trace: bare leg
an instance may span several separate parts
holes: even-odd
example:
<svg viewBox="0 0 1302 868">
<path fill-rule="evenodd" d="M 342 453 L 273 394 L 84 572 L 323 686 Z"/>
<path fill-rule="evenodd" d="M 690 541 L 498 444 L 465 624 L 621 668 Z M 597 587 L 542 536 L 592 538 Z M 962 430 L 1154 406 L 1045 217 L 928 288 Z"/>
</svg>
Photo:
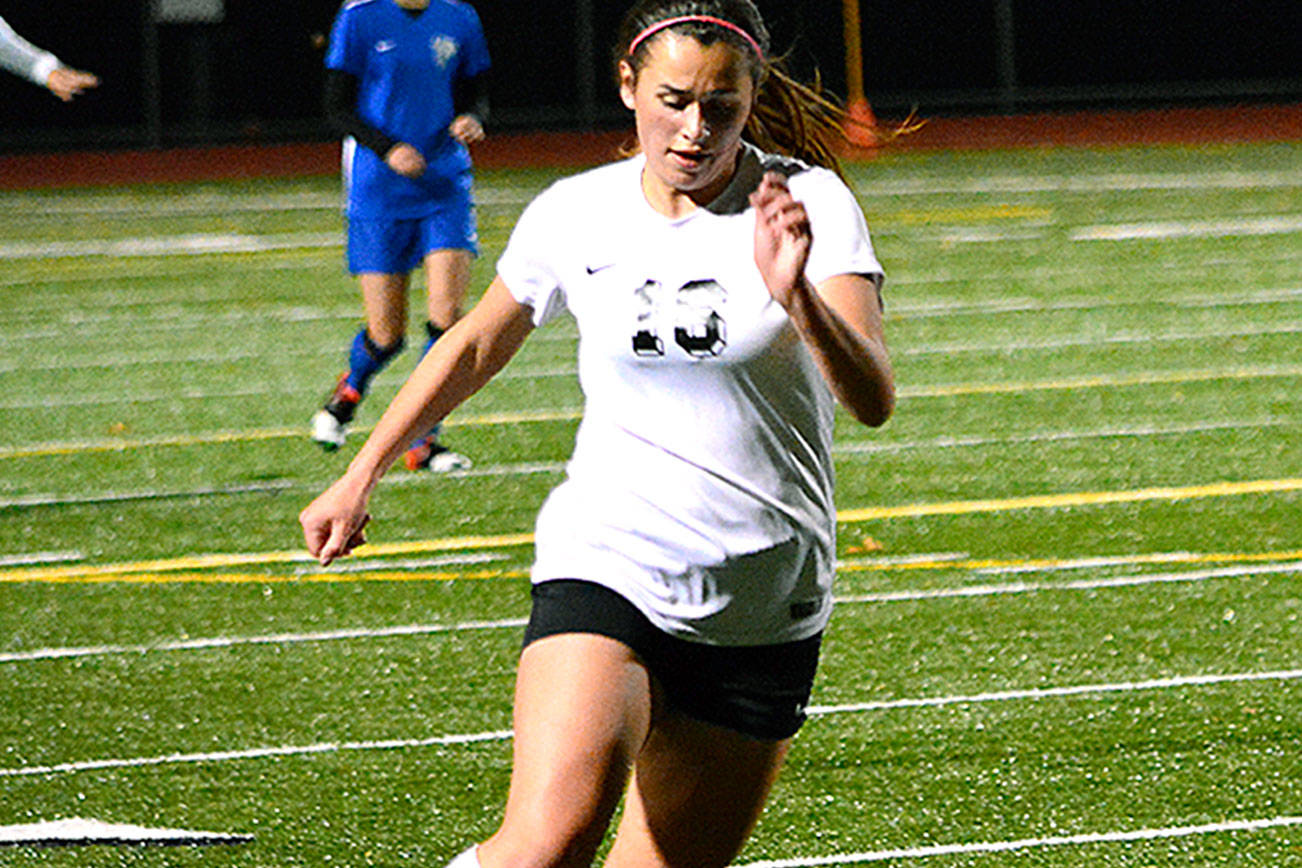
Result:
<svg viewBox="0 0 1302 868">
<path fill-rule="evenodd" d="M 363 299 L 368 333 L 372 341 L 380 347 L 390 347 L 405 337 L 407 322 L 407 300 L 408 274 L 363 273 L 358 276 Z"/>
<path fill-rule="evenodd" d="M 606 864 L 607 868 L 709 868 L 727 866 L 740 850 L 758 818 L 790 744 L 790 739 L 777 742 L 758 741 L 729 730 L 670 713 L 657 721 L 637 761 L 635 774 L 615 842 Z"/>
<path fill-rule="evenodd" d="M 515 735 L 512 778 L 504 818 L 499 830 L 477 850 L 482 868 L 585 868 L 590 865 L 626 785 L 633 761 L 643 746 L 651 723 L 652 687 L 648 672 L 628 647 L 610 638 L 587 634 L 563 634 L 539 640 L 526 647 L 521 659 L 515 698 Z"/>
<path fill-rule="evenodd" d="M 442 249 L 429 252 L 424 259 L 427 287 L 427 309 L 429 321 L 438 328 L 447 330 L 460 318 L 470 279 L 472 256 L 469 251 L 462 249 Z"/>
</svg>

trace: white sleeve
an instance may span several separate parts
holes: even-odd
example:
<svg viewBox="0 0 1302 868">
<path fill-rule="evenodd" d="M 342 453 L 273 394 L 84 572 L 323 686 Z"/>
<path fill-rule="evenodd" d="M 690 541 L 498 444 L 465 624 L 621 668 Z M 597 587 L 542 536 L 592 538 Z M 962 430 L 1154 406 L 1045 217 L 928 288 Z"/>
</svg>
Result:
<svg viewBox="0 0 1302 868">
<path fill-rule="evenodd" d="M 883 275 L 883 269 L 874 252 L 865 218 L 853 192 L 829 170 L 815 170 L 794 176 L 791 180 L 793 196 L 806 204 L 811 223 L 813 242 L 805 274 L 814 285 L 841 274 Z"/>
<path fill-rule="evenodd" d="M 547 193 L 543 193 L 527 206 L 512 231 L 506 248 L 497 263 L 497 273 L 517 301 L 532 308 L 534 325 L 542 326 L 566 310 L 563 286 L 556 270 L 556 264 L 562 239 L 555 236 L 554 230 L 565 223 L 549 213 L 556 209 L 549 207 Z"/>
<path fill-rule="evenodd" d="M 0 66 L 28 79 L 40 86 L 46 86 L 50 73 L 62 65 L 56 56 L 49 52 L 39 49 L 19 36 L 5 20 L 0 17 Z"/>
</svg>

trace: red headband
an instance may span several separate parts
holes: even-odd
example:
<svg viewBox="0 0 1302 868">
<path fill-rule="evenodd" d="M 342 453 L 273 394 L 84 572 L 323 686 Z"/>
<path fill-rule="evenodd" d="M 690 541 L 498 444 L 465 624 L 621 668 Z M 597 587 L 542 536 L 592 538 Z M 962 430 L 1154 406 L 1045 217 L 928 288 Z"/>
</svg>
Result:
<svg viewBox="0 0 1302 868">
<path fill-rule="evenodd" d="M 629 57 L 633 54 L 641 43 L 649 37 L 662 30 L 680 23 L 691 22 L 698 22 L 718 25 L 734 32 L 741 36 L 755 52 L 762 62 L 765 55 L 755 38 L 745 30 L 732 22 L 716 17 L 705 15 L 688 15 L 666 19 L 648 27 L 636 36 L 630 44 L 628 51 Z"/>
</svg>

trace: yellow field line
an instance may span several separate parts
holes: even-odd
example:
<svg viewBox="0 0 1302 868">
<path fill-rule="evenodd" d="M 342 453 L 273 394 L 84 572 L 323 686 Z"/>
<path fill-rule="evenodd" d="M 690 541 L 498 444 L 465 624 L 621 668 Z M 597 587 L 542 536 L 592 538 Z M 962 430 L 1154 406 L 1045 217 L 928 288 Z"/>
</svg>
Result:
<svg viewBox="0 0 1302 868">
<path fill-rule="evenodd" d="M 474 581 L 527 578 L 530 572 L 525 569 L 470 570 L 466 571 L 392 570 L 377 569 L 344 573 L 318 572 L 290 574 L 199 572 L 139 572 L 37 579 L 31 580 L 46 584 L 246 584 L 412 582 Z M 1018 567 L 1028 570 L 1070 567 L 1078 562 L 1074 559 L 970 559 L 898 562 L 840 564 L 837 572 L 868 572 L 972 570 L 1006 567 Z M 1138 554 L 1133 556 L 1110 558 L 1107 566 L 1133 566 L 1149 564 L 1176 565 L 1276 562 L 1302 560 L 1302 550 L 1264 552 L 1190 553 L 1175 556 Z"/>
<path fill-rule="evenodd" d="M 42 581 L 46 582 L 108 580 L 127 574 L 145 574 L 258 565 L 277 565 L 315 562 L 304 549 L 267 552 L 203 555 L 115 564 L 55 567 L 0 571 L 0 582 Z M 474 536 L 394 543 L 368 544 L 355 550 L 355 556 L 389 556 L 532 545 L 532 533 L 491 536 Z"/>
<path fill-rule="evenodd" d="M 900 399 L 996 394 L 1188 383 L 1210 381 L 1302 376 L 1302 366 L 1278 366 L 1266 368 L 1157 372 L 1120 376 L 1097 376 L 1040 381 L 981 383 L 904 387 L 899 390 Z M 305 428 L 271 428 L 257 430 L 129 439 L 110 439 L 77 443 L 52 443 L 0 448 L 0 460 L 120 451 L 144 448 L 192 446 L 277 439 L 306 438 Z M 505 412 L 470 416 L 453 416 L 444 423 L 446 427 L 464 427 L 578 420 L 583 413 L 579 408 L 559 410 Z M 368 433 L 369 427 L 352 428 L 354 434 Z"/>
<path fill-rule="evenodd" d="M 1081 492 L 1013 498 L 948 502 L 841 510 L 836 517 L 842 523 L 940 515 L 952 515 L 1205 498 L 1280 493 L 1302 490 L 1302 478 L 1217 483 L 1182 487 L 1153 487 L 1127 491 Z M 313 561 L 303 549 L 271 552 L 203 555 L 130 563 L 32 568 L 0 571 L 0 584 L 25 582 L 126 581 L 126 576 L 186 572 L 237 566 L 309 563 Z M 459 537 L 392 543 L 370 544 L 355 550 L 358 557 L 403 555 L 477 549 L 506 548 L 532 545 L 534 536 L 529 533 Z M 985 567 L 1008 565 L 999 561 L 969 561 L 968 565 Z M 944 561 L 948 567 L 962 566 L 964 562 Z"/>
<path fill-rule="evenodd" d="M 838 513 L 838 520 L 844 523 L 937 515 L 953 515 L 1031 509 L 1043 509 L 1155 501 L 1166 501 L 1296 491 L 1302 489 L 1302 478 L 1261 480 L 1178 487 L 1156 487 L 1125 491 L 1081 492 L 998 499 L 958 501 L 885 507 L 875 507 L 847 510 Z"/>
</svg>

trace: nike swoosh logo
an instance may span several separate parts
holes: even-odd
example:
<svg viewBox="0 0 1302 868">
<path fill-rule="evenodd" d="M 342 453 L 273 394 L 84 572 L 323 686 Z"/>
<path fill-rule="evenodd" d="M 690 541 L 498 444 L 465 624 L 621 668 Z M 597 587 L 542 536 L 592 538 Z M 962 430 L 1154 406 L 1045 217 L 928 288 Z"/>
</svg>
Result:
<svg viewBox="0 0 1302 868">
<path fill-rule="evenodd" d="M 591 275 L 607 269 L 613 267 L 614 263 L 607 264 L 594 266 L 585 266 L 587 274 Z"/>
</svg>

